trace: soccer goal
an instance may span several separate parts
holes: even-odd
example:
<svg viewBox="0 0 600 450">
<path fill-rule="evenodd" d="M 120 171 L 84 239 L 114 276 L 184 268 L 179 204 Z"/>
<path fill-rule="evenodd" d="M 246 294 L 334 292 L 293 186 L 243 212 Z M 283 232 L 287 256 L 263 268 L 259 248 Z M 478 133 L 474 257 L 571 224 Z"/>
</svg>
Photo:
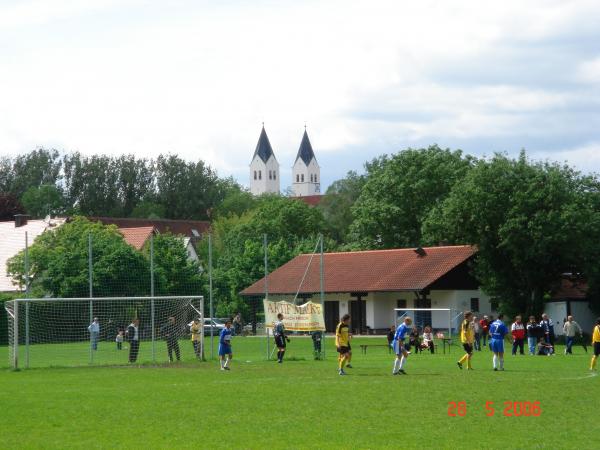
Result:
<svg viewBox="0 0 600 450">
<path fill-rule="evenodd" d="M 5 302 L 8 319 L 9 349 L 9 362 L 13 369 L 35 367 L 97 365 L 115 365 L 133 363 L 166 362 L 171 360 L 204 359 L 204 300 L 202 296 L 162 296 L 156 297 L 56 298 L 30 299 L 18 299 Z M 192 337 L 190 327 L 195 319 L 200 319 L 196 323 L 195 332 Z"/>
<path fill-rule="evenodd" d="M 426 326 L 431 326 L 432 330 L 447 329 L 448 331 L 446 338 L 451 339 L 452 337 L 452 330 L 457 327 L 452 325 L 456 324 L 456 320 L 464 313 L 448 308 L 395 308 L 396 316 L 396 327 L 407 316 L 410 311 L 415 312 L 415 317 L 413 317 L 413 323 L 422 329 Z M 439 325 L 443 323 L 443 327 Z"/>
</svg>

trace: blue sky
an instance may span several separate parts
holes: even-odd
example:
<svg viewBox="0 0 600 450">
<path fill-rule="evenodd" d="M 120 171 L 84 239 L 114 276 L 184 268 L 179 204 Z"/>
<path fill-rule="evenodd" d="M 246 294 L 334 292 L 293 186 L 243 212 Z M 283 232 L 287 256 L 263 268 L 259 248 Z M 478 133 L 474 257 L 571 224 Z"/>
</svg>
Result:
<svg viewBox="0 0 600 450">
<path fill-rule="evenodd" d="M 291 182 L 291 168 L 306 122 L 325 185 L 381 154 L 435 143 L 483 157 L 499 150 L 515 156 L 524 147 L 532 158 L 566 161 L 584 171 L 600 171 L 600 4 L 596 1 L 527 1 L 482 2 L 455 0 L 451 2 L 417 1 L 234 1 L 212 2 L 177 0 L 167 2 L 136 0 L 0 0 L 0 153 L 13 155 L 41 146 L 86 153 L 129 153 L 151 157 L 163 152 L 177 153 L 188 159 L 204 158 L 223 175 L 231 175 L 247 185 L 249 164 L 263 120 L 282 170 L 283 188 Z"/>
</svg>

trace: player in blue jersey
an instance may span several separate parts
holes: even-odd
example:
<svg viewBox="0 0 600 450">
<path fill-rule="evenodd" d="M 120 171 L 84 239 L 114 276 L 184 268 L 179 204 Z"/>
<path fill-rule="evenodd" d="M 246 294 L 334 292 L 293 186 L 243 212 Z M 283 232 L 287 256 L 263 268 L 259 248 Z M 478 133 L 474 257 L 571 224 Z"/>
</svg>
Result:
<svg viewBox="0 0 600 450">
<path fill-rule="evenodd" d="M 219 336 L 219 343 L 218 352 L 220 359 L 220 364 L 221 370 L 230 370 L 229 365 L 230 361 L 232 358 L 232 349 L 231 345 L 232 331 L 231 327 L 232 323 L 230 319 L 225 322 L 225 328 L 222 329 Z"/>
<path fill-rule="evenodd" d="M 489 330 L 490 344 L 493 355 L 493 370 L 495 371 L 499 370 L 504 371 L 504 336 L 508 333 L 508 329 L 502 320 L 503 318 L 503 314 L 499 314 L 497 319 L 489 325 Z"/>
<path fill-rule="evenodd" d="M 404 341 L 406 336 L 410 334 L 412 321 L 411 317 L 406 317 L 401 325 L 396 330 L 392 344 L 396 357 L 393 369 L 393 375 L 401 374 L 406 375 L 404 368 L 409 352 L 406 350 Z"/>
</svg>

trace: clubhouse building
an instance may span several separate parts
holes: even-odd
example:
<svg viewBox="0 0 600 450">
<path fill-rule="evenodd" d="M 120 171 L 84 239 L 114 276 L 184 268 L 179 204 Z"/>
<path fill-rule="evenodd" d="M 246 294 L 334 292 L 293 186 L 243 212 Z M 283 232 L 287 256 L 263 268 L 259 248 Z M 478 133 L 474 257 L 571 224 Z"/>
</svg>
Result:
<svg viewBox="0 0 600 450">
<path fill-rule="evenodd" d="M 440 246 L 436 247 L 329 253 L 324 254 L 323 272 L 324 312 L 327 331 L 333 331 L 340 317 L 348 312 L 352 318 L 351 328 L 355 334 L 378 334 L 386 332 L 395 323 L 397 315 L 396 308 L 414 308 L 451 309 L 452 327 L 456 329 L 459 312 L 470 309 L 478 316 L 495 314 L 490 298 L 481 291 L 477 282 L 470 272 L 470 267 L 477 250 L 472 246 Z M 307 301 L 320 302 L 321 282 L 320 254 L 302 254 L 270 273 L 267 279 L 263 278 L 242 291 L 241 295 L 260 310 L 262 306 L 261 302 L 267 290 L 269 300 L 280 301 L 291 301 L 298 291 L 297 303 Z M 428 324 L 440 331 L 448 329 L 448 311 L 407 311 L 421 329 Z"/>
</svg>

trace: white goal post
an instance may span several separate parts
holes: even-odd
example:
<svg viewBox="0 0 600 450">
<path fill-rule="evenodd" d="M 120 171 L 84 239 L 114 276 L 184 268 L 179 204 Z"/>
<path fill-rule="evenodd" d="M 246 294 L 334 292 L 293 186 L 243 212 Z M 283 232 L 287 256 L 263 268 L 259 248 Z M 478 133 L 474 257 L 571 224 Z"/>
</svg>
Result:
<svg viewBox="0 0 600 450">
<path fill-rule="evenodd" d="M 34 367 L 96 365 L 111 365 L 175 361 L 187 359 L 204 359 L 204 296 L 156 296 L 150 297 L 45 298 L 27 299 L 17 299 L 5 302 L 8 320 L 9 362 L 14 369 Z M 195 319 L 199 319 L 200 331 L 192 337 L 189 324 Z M 130 328 L 136 319 L 139 323 Z"/>
<path fill-rule="evenodd" d="M 450 339 L 452 338 L 452 324 L 459 316 L 463 314 L 461 311 L 455 314 L 456 310 L 449 308 L 411 308 L 408 307 L 404 308 L 395 308 L 394 311 L 396 311 L 396 326 L 398 326 L 398 323 L 406 316 L 409 311 L 414 311 L 433 312 L 438 311 L 447 313 L 447 324 L 448 334 L 447 338 Z M 429 325 L 433 328 L 433 324 L 427 324 Z M 413 316 L 413 324 L 415 320 Z"/>
</svg>

